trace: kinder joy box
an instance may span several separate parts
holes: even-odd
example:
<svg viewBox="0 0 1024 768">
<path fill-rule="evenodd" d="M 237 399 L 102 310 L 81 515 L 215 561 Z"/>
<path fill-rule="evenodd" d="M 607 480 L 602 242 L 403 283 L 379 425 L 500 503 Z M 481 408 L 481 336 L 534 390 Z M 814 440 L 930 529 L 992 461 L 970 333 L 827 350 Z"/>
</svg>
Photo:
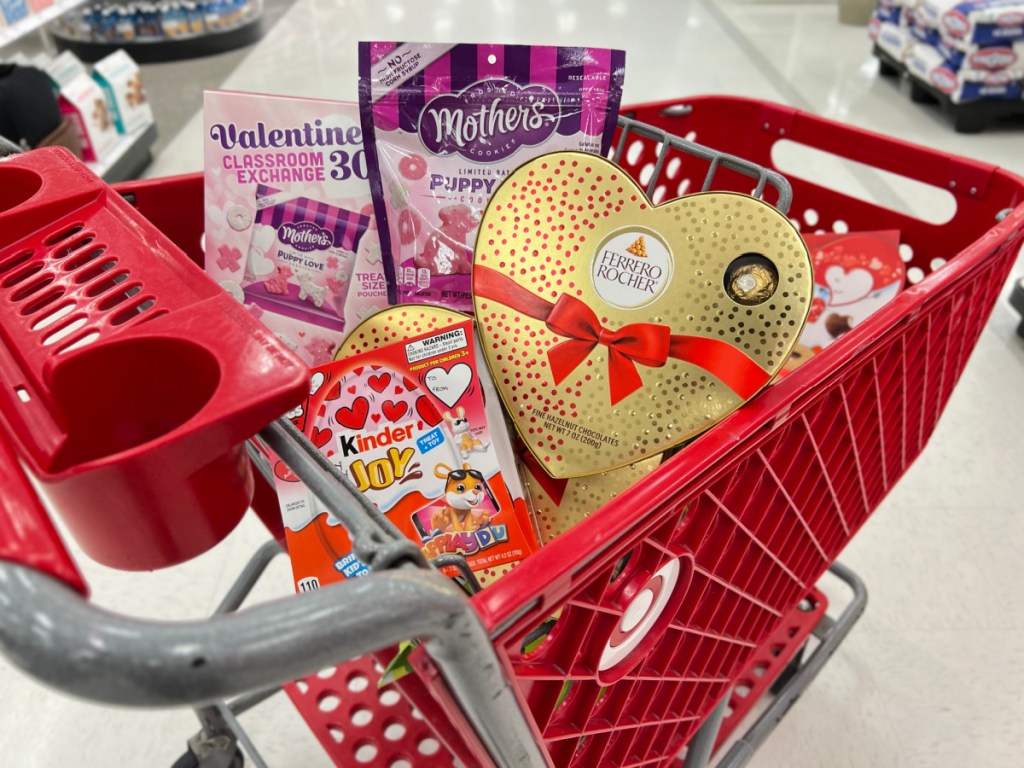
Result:
<svg viewBox="0 0 1024 768">
<path fill-rule="evenodd" d="M 386 287 L 371 199 L 357 105 L 340 102 L 208 90 L 204 100 L 205 224 L 206 272 L 240 301 L 310 366 L 328 363 L 349 331 L 367 317 L 387 306 Z"/>
<path fill-rule="evenodd" d="M 118 142 L 118 134 L 105 97 L 98 84 L 88 75 L 83 73 L 75 77 L 60 88 L 58 99 L 61 113 L 68 118 L 78 133 L 81 145 L 83 159 L 88 162 L 97 162 L 102 160 Z"/>
<path fill-rule="evenodd" d="M 129 134 L 139 130 L 153 122 L 153 115 L 142 82 L 141 73 L 137 64 L 124 50 L 118 50 L 96 63 L 93 70 L 93 77 L 103 90 L 117 131 L 122 134 Z"/>
<path fill-rule="evenodd" d="M 401 339 L 378 347 L 376 343 L 395 326 L 384 321 L 375 326 L 380 335 L 367 331 L 352 334 L 367 351 L 314 369 L 310 397 L 292 417 L 299 428 L 407 537 L 420 544 L 428 559 L 444 554 L 463 554 L 474 571 L 489 572 L 519 561 L 537 547 L 533 527 L 522 523 L 529 519 L 514 463 L 503 468 L 501 457 L 511 452 L 502 420 L 487 417 L 471 318 L 463 317 L 456 322 L 418 334 L 400 333 Z M 369 569 L 352 552 L 347 532 L 283 465 L 276 464 L 277 487 L 297 589 L 304 590 L 342 579 L 364 575 Z M 418 311 L 414 305 L 397 311 Z"/>
</svg>

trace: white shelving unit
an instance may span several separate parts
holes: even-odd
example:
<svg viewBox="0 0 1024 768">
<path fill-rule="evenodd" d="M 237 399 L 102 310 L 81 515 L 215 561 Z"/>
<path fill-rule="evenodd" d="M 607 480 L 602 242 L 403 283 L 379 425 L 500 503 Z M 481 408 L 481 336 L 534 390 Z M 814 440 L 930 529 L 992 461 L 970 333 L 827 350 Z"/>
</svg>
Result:
<svg viewBox="0 0 1024 768">
<path fill-rule="evenodd" d="M 31 13 L 26 17 L 6 27 L 0 28 L 0 49 L 31 32 L 67 11 L 82 4 L 85 0 L 56 0 L 52 5 L 38 12 Z"/>
</svg>

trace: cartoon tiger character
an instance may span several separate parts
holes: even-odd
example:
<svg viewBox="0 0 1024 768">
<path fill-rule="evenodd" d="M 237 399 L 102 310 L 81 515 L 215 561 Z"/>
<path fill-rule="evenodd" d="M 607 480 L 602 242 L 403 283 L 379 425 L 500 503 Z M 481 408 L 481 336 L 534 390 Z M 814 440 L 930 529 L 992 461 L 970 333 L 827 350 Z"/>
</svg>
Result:
<svg viewBox="0 0 1024 768">
<path fill-rule="evenodd" d="M 438 464 L 434 471 L 435 476 L 446 480 L 444 497 L 446 504 L 444 508 L 431 516 L 431 530 L 446 533 L 455 532 L 474 531 L 489 524 L 491 512 L 486 508 L 478 509 L 486 494 L 496 510 L 497 502 L 483 474 L 467 463 L 460 469 L 453 469 L 444 464 Z"/>
</svg>

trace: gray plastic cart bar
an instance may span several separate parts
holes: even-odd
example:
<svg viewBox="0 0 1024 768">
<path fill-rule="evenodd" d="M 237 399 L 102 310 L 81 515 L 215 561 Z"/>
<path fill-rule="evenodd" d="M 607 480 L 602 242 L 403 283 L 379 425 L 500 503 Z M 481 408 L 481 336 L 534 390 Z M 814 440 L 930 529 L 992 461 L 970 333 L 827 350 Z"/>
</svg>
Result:
<svg viewBox="0 0 1024 768">
<path fill-rule="evenodd" d="M 485 630 L 463 591 L 427 565 L 418 549 L 377 512 L 361 515 L 357 493 L 332 465 L 322 466 L 320 453 L 287 422 L 277 422 L 260 434 L 336 517 L 352 525 L 350 532 L 361 558 L 386 569 L 295 597 L 282 598 L 206 620 L 169 623 L 126 618 L 92 605 L 56 579 L 15 563 L 0 563 L 0 650 L 26 673 L 69 694 L 111 704 L 146 707 L 212 704 L 231 696 L 273 687 L 411 638 L 426 638 L 425 647 L 496 765 L 532 767 L 546 763 Z M 241 582 L 249 587 L 268 561 L 269 548 L 249 564 Z M 242 585 L 221 604 L 229 610 L 247 590 Z"/>
<path fill-rule="evenodd" d="M 659 153 L 646 189 L 647 196 L 652 197 L 657 187 L 670 147 L 709 162 L 709 167 L 701 191 L 709 191 L 712 187 L 715 174 L 719 168 L 723 167 L 750 177 L 757 182 L 752 196 L 761 197 L 767 184 L 777 191 L 778 199 L 774 205 L 782 214 L 787 214 L 792 200 L 792 191 L 789 182 L 779 173 L 739 157 L 717 151 L 621 115 L 617 121 L 621 131 L 613 158 L 616 162 L 620 162 L 627 149 L 629 135 L 635 134 L 658 142 Z"/>
<path fill-rule="evenodd" d="M 537 766 L 545 762 L 504 676 L 488 636 L 463 593 L 437 572 L 399 569 L 333 585 L 299 596 L 282 598 L 209 620 L 168 623 L 125 618 L 85 602 L 79 594 L 51 577 L 14 563 L 0 563 L 0 648 L 12 663 L 42 682 L 76 696 L 110 704 L 146 707 L 178 706 L 209 702 L 291 681 L 350 658 L 354 658 L 413 637 L 431 638 L 425 645 L 489 751 L 501 766 Z"/>
<path fill-rule="evenodd" d="M 863 581 L 850 569 L 838 562 L 833 562 L 828 571 L 842 581 L 852 590 L 852 597 L 838 617 L 822 616 L 812 633 L 820 643 L 781 689 L 767 708 L 740 739 L 734 742 L 714 768 L 742 768 L 746 766 L 791 708 L 812 683 L 826 663 L 839 647 L 865 611 L 867 603 L 867 590 Z M 728 707 L 729 695 L 725 695 L 688 744 L 682 768 L 705 768 L 709 766 L 718 733 Z"/>
<path fill-rule="evenodd" d="M 807 689 L 862 615 L 867 606 L 867 590 L 863 581 L 852 571 L 836 561 L 828 570 L 853 590 L 853 597 L 836 620 L 824 615 L 814 631 L 820 643 L 781 690 L 774 700 L 741 739 L 734 743 L 718 764 L 716 768 L 741 768 L 745 766 L 794 704 Z"/>
</svg>

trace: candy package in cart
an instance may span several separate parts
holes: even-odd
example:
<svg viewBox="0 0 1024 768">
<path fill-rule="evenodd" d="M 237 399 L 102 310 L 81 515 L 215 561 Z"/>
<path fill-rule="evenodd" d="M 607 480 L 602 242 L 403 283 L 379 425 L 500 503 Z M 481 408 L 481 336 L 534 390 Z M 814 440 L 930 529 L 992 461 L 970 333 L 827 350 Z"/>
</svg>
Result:
<svg viewBox="0 0 1024 768">
<path fill-rule="evenodd" d="M 581 47 L 363 42 L 359 49 L 361 115 L 391 303 L 425 302 L 467 312 L 472 310 L 470 276 L 473 248 L 482 211 L 502 179 L 521 164 L 543 153 L 568 149 L 606 153 L 615 127 L 624 76 L 625 55 L 622 51 Z"/>
<path fill-rule="evenodd" d="M 484 584 L 536 549 L 536 536 L 497 401 L 476 348 L 472 319 L 436 308 L 408 306 L 382 312 L 359 326 L 345 343 L 339 359 L 313 369 L 309 399 L 291 416 L 298 427 L 348 479 L 430 558 L 448 554 L 462 555 Z M 348 533 L 313 494 L 281 463 L 275 465 L 276 484 L 297 588 L 303 590 L 366 574 L 369 568 L 353 553 Z"/>
<path fill-rule="evenodd" d="M 357 106 L 350 103 L 209 90 L 205 95 L 205 244 L 207 273 L 253 313 L 310 366 L 331 361 L 341 341 L 361 320 L 387 305 L 381 253 L 373 214 Z"/>
</svg>

